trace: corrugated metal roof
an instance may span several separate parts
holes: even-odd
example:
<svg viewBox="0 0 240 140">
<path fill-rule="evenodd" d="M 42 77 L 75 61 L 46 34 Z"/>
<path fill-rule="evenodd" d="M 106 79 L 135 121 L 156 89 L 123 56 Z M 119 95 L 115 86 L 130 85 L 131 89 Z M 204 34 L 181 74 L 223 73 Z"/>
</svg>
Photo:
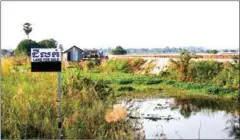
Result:
<svg viewBox="0 0 240 140">
<path fill-rule="evenodd" d="M 82 49 L 74 45 L 74 46 L 71 47 L 63 51 L 63 53 L 64 53 L 70 50 L 74 47 L 78 49 L 79 50 L 84 51 Z"/>
</svg>

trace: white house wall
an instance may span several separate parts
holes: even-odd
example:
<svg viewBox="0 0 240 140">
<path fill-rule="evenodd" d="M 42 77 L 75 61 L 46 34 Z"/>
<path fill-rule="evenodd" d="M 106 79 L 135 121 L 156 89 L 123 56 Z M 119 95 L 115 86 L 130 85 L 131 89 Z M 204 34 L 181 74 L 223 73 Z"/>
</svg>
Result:
<svg viewBox="0 0 240 140">
<path fill-rule="evenodd" d="M 66 61 L 67 61 L 67 53 L 63 53 L 63 60 Z"/>
</svg>

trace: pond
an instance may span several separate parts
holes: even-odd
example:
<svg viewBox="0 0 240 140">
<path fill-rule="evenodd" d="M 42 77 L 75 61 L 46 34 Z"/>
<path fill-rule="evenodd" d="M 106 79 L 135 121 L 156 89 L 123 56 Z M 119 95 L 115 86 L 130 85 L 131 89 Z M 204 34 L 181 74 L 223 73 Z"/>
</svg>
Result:
<svg viewBox="0 0 240 140">
<path fill-rule="evenodd" d="M 164 98 L 158 99 L 137 99 L 125 101 L 121 101 L 121 104 L 125 106 L 128 110 L 128 117 L 132 123 L 135 130 L 137 139 L 199 139 L 240 139 L 240 128 L 239 124 L 240 120 L 239 113 L 239 107 L 236 103 L 232 103 L 216 101 L 195 99 L 186 99 Z"/>
</svg>

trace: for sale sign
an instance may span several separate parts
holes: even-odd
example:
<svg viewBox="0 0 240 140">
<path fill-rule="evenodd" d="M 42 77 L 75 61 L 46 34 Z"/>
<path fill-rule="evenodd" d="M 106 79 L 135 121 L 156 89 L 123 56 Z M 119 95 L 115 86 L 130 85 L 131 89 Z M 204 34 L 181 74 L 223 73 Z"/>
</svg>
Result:
<svg viewBox="0 0 240 140">
<path fill-rule="evenodd" d="M 61 72 L 61 51 L 57 49 L 46 49 L 38 48 L 34 48 L 32 49 L 31 50 L 31 71 L 34 72 Z"/>
</svg>

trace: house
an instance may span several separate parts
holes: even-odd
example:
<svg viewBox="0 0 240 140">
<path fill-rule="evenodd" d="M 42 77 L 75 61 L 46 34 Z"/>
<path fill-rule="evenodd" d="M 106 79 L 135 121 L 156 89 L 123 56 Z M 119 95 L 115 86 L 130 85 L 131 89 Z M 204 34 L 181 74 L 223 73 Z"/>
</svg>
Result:
<svg viewBox="0 0 240 140">
<path fill-rule="evenodd" d="M 1 49 L 1 57 L 13 56 L 14 55 L 14 51 L 13 50 Z"/>
<path fill-rule="evenodd" d="M 83 59 L 84 55 L 84 51 L 76 46 L 75 45 L 73 46 L 72 47 L 68 49 L 63 52 L 63 60 L 66 61 L 73 61 L 77 62 Z"/>
</svg>

